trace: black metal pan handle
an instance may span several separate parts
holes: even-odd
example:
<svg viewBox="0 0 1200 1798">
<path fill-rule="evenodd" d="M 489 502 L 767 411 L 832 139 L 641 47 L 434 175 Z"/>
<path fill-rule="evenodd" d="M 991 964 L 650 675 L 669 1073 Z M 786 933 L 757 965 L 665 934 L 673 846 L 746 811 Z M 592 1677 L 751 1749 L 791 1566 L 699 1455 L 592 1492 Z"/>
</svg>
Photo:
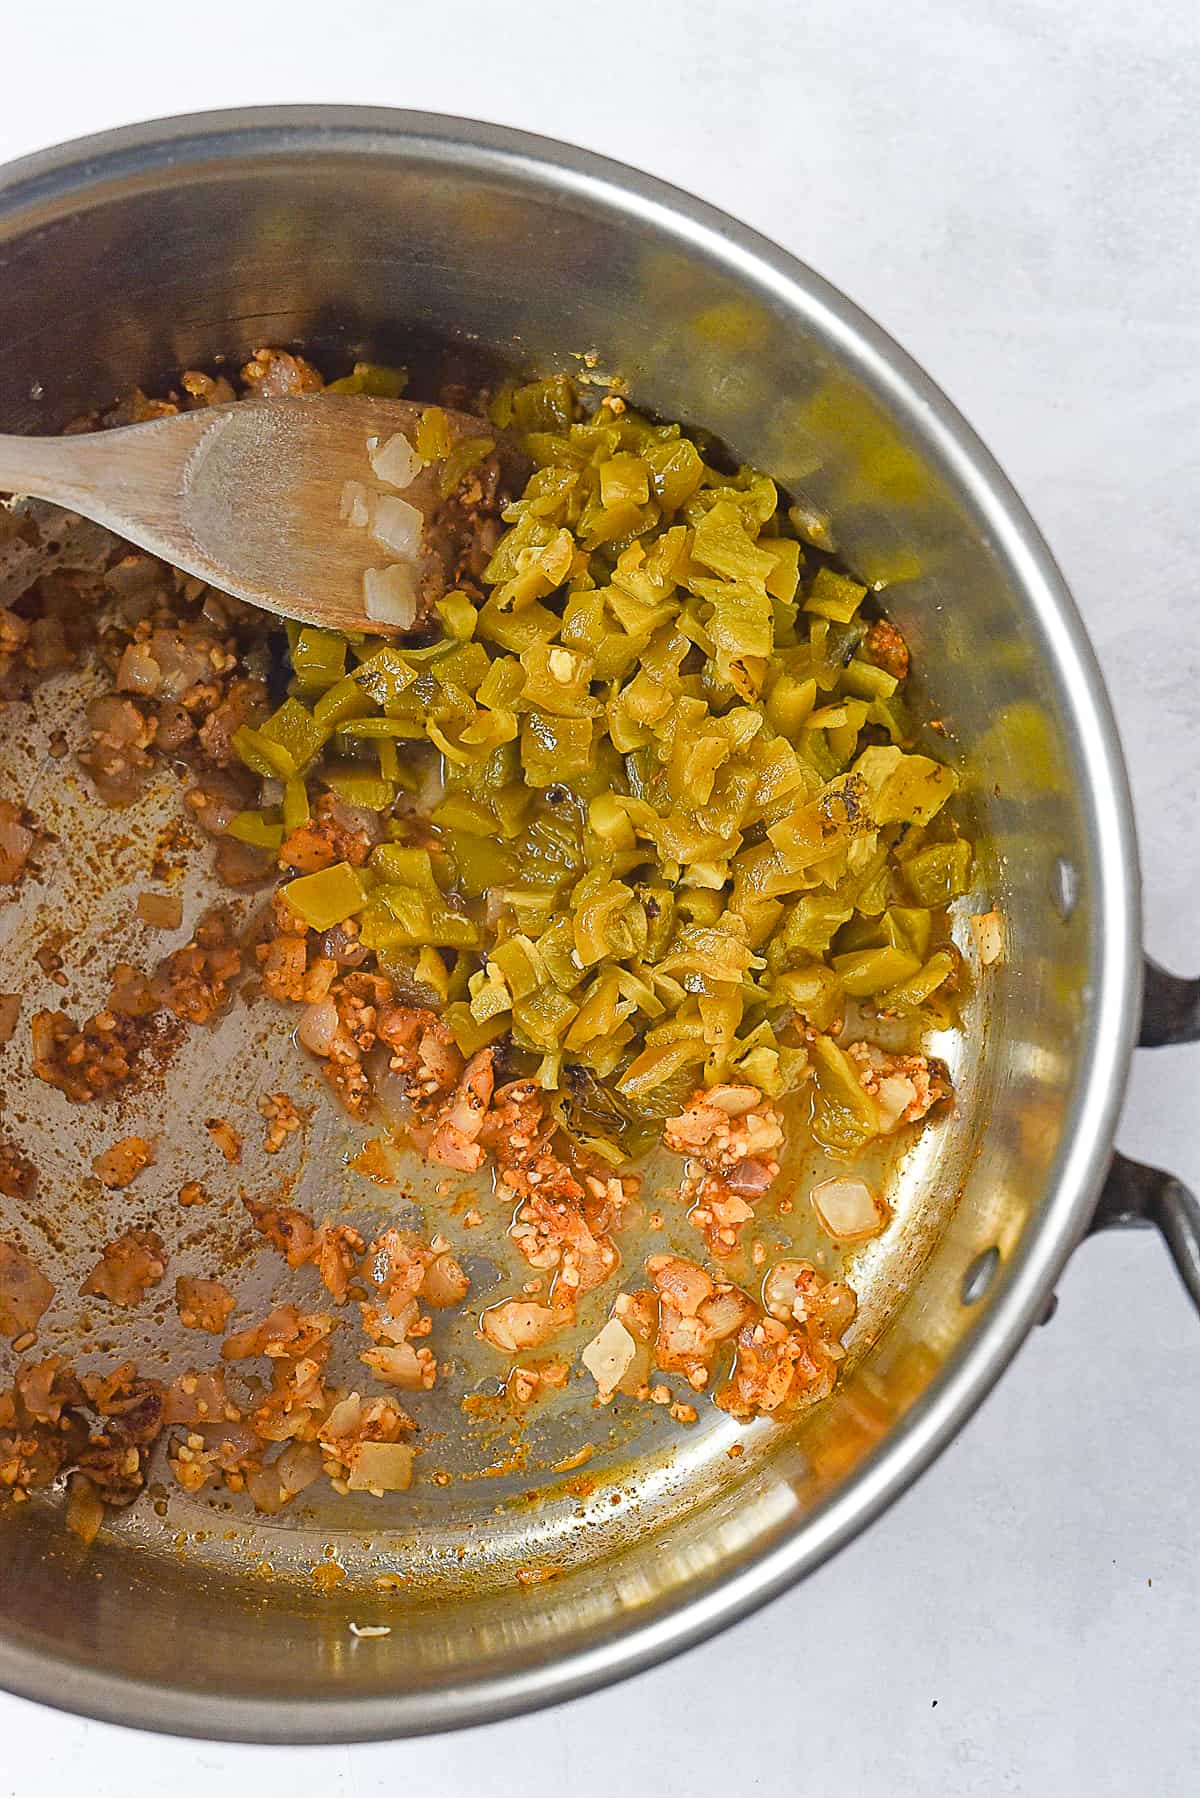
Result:
<svg viewBox="0 0 1200 1798">
<path fill-rule="evenodd" d="M 1200 979 L 1188 979 L 1170 974 L 1147 955 L 1145 962 L 1143 1007 L 1139 1046 L 1152 1047 L 1200 1041 Z"/>
<path fill-rule="evenodd" d="M 1091 1232 L 1114 1227 L 1158 1227 L 1194 1305 L 1200 1312 L 1200 1200 L 1173 1174 L 1131 1160 L 1117 1151 L 1112 1162 L 1090 1228 Z M 1200 980 L 1173 976 L 1147 956 L 1139 1046 L 1154 1047 L 1200 1041 Z"/>
</svg>

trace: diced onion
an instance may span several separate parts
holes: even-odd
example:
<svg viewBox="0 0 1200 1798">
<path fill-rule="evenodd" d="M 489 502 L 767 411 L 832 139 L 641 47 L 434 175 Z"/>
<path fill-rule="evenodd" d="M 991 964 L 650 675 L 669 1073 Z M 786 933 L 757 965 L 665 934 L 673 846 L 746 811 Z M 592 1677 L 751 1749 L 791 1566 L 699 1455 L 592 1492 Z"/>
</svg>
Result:
<svg viewBox="0 0 1200 1798">
<path fill-rule="evenodd" d="M 461 1302 L 469 1287 L 469 1280 L 456 1258 L 449 1251 L 438 1255 L 427 1269 L 422 1289 L 423 1294 L 431 1305 L 441 1308 L 449 1307 Z"/>
<path fill-rule="evenodd" d="M 322 1454 L 317 1444 L 292 1441 L 281 1453 L 275 1464 L 283 1491 L 290 1495 L 303 1491 L 319 1477 L 322 1471 Z"/>
<path fill-rule="evenodd" d="M 321 1442 L 327 1446 L 335 1444 L 338 1437 L 348 1434 L 358 1428 L 362 1413 L 362 1401 L 358 1392 L 351 1392 L 331 1409 L 321 1427 Z"/>
<path fill-rule="evenodd" d="M 481 1320 L 482 1331 L 488 1341 L 505 1353 L 516 1353 L 540 1346 L 553 1334 L 556 1322 L 555 1314 L 549 1306 L 528 1301 L 508 1300 L 485 1311 Z"/>
<path fill-rule="evenodd" d="M 277 1515 L 285 1506 L 289 1495 L 284 1492 L 277 1465 L 273 1465 L 264 1468 L 250 1470 L 245 1477 L 246 1490 L 258 1512 L 271 1516 Z"/>
<path fill-rule="evenodd" d="M 105 1507 L 96 1488 L 86 1476 L 76 1473 L 70 1479 L 65 1519 L 66 1528 L 88 1545 L 94 1541 L 104 1521 Z"/>
<path fill-rule="evenodd" d="M 631 1333 L 618 1318 L 610 1318 L 592 1341 L 587 1344 L 581 1354 L 582 1363 L 592 1375 L 602 1399 L 610 1398 L 635 1358 L 637 1345 Z"/>
<path fill-rule="evenodd" d="M 705 1333 L 714 1340 L 722 1340 L 735 1333 L 746 1317 L 746 1303 L 742 1295 L 734 1291 L 718 1292 L 703 1302 L 698 1313 Z"/>
<path fill-rule="evenodd" d="M 347 1483 L 349 1490 L 404 1491 L 411 1485 L 414 1450 L 408 1444 L 365 1441 L 348 1452 L 349 1475 Z"/>
<path fill-rule="evenodd" d="M 326 998 L 308 1005 L 302 1014 L 297 1029 L 297 1037 L 303 1047 L 319 1057 L 329 1055 L 340 1024 L 335 1001 Z"/>
<path fill-rule="evenodd" d="M 755 1086 L 719 1085 L 708 1090 L 704 1096 L 707 1103 L 714 1105 L 729 1116 L 738 1117 L 745 1115 L 761 1102 L 762 1095 Z"/>
<path fill-rule="evenodd" d="M 162 682 L 162 670 L 145 643 L 135 642 L 129 644 L 124 651 L 117 671 L 116 686 L 118 691 L 131 691 L 150 697 L 157 693 Z"/>
<path fill-rule="evenodd" d="M 389 568 L 368 568 L 363 577 L 363 610 L 378 624 L 394 624 L 407 631 L 417 620 L 417 584 L 415 571 L 406 562 L 393 562 Z"/>
<path fill-rule="evenodd" d="M 384 1344 L 364 1351 L 361 1358 L 384 1383 L 409 1391 L 420 1391 L 424 1383 L 422 1367 L 412 1343 L 405 1342 L 397 1344 Z"/>
<path fill-rule="evenodd" d="M 370 521 L 370 511 L 368 490 L 362 482 L 347 480 L 344 484 L 341 498 L 340 515 L 343 520 L 358 528 L 366 528 Z"/>
<path fill-rule="evenodd" d="M 420 510 L 402 498 L 381 494 L 374 499 L 371 510 L 371 536 L 393 554 L 407 561 L 415 561 L 421 553 L 423 516 Z"/>
<path fill-rule="evenodd" d="M 751 1157 L 737 1164 L 728 1177 L 728 1184 L 731 1192 L 745 1200 L 761 1196 L 771 1185 L 774 1177 L 772 1167 L 760 1159 Z"/>
<path fill-rule="evenodd" d="M 997 961 L 1004 952 L 1004 918 L 998 910 L 992 910 L 986 913 L 972 915 L 969 920 L 981 964 L 987 966 Z"/>
<path fill-rule="evenodd" d="M 377 447 L 372 446 L 370 452 L 371 466 L 379 479 L 398 489 L 403 489 L 409 486 L 425 463 L 403 433 L 395 433 Z"/>
<path fill-rule="evenodd" d="M 886 1135 L 897 1127 L 910 1107 L 917 1098 L 916 1086 L 905 1074 L 891 1074 L 880 1079 L 874 1096 L 879 1113 L 880 1131 Z"/>
<path fill-rule="evenodd" d="M 55 1289 L 30 1259 L 12 1243 L 0 1239 L 0 1334 L 14 1338 L 36 1329 L 40 1319 L 54 1297 Z"/>
<path fill-rule="evenodd" d="M 320 954 L 335 962 L 339 968 L 358 968 L 370 953 L 356 935 L 352 937 L 347 933 L 344 923 L 332 927 L 321 935 L 319 942 Z M 332 817 L 334 810 L 332 806 L 329 811 Z"/>
<path fill-rule="evenodd" d="M 856 1176 L 839 1175 L 818 1184 L 812 1189 L 811 1199 L 819 1221 L 830 1236 L 839 1241 L 863 1240 L 876 1234 L 883 1228 L 887 1217 L 886 1210 L 864 1180 Z"/>
<path fill-rule="evenodd" d="M 176 700 L 198 682 L 211 678 L 212 668 L 206 643 L 192 636 L 166 628 L 153 630 L 149 648 L 159 676 L 156 692 L 160 699 Z"/>
</svg>

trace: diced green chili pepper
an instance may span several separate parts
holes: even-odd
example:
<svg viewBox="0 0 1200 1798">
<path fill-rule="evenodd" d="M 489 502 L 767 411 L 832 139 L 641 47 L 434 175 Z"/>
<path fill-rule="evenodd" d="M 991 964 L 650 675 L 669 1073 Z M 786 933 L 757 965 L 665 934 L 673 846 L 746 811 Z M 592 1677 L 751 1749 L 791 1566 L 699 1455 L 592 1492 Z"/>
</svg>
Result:
<svg viewBox="0 0 1200 1798">
<path fill-rule="evenodd" d="M 419 456 L 427 463 L 438 461 L 449 455 L 451 448 L 451 438 L 449 422 L 444 411 L 436 406 L 427 406 L 423 412 L 416 431 L 414 446 Z"/>
<path fill-rule="evenodd" d="M 516 860 L 494 836 L 495 825 L 493 820 L 485 836 L 462 831 L 454 836 L 453 856 L 458 872 L 458 884 L 467 898 L 483 898 L 491 888 L 508 885 L 516 878 L 518 867 Z"/>
<path fill-rule="evenodd" d="M 430 813 L 431 821 L 446 832 L 467 833 L 474 837 L 492 837 L 496 829 L 496 817 L 491 808 L 482 802 L 464 794 L 449 791 L 446 796 Z M 456 852 L 462 845 L 456 842 Z"/>
<path fill-rule="evenodd" d="M 444 959 L 436 949 L 427 946 L 420 949 L 415 968 L 415 974 L 418 981 L 430 987 L 444 1003 L 448 999 L 451 985 L 450 974 Z"/>
<path fill-rule="evenodd" d="M 344 677 L 347 644 L 345 638 L 333 632 L 306 626 L 299 630 L 291 648 L 291 659 L 296 678 L 304 688 L 323 691 Z"/>
<path fill-rule="evenodd" d="M 365 362 L 356 362 L 350 375 L 344 376 L 327 384 L 325 391 L 337 393 L 360 394 L 384 398 L 399 398 L 407 385 L 407 371 L 403 368 Z"/>
<path fill-rule="evenodd" d="M 666 511 L 676 512 L 698 490 L 704 475 L 703 461 L 694 444 L 682 437 L 647 447 L 644 458 L 649 469 L 655 494 Z"/>
<path fill-rule="evenodd" d="M 293 776 L 286 782 L 282 805 L 283 823 L 286 831 L 290 832 L 308 823 L 310 819 L 310 808 L 308 792 L 304 780 L 297 776 Z"/>
<path fill-rule="evenodd" d="M 392 937 L 395 941 L 405 940 L 415 947 L 427 945 L 468 949 L 479 945 L 479 930 L 471 919 L 452 910 L 442 902 L 432 900 L 426 892 L 410 887 L 387 885 L 379 888 L 379 897 L 391 913 L 398 929 L 403 931 L 403 937 Z"/>
<path fill-rule="evenodd" d="M 528 786 L 546 788 L 585 773 L 592 764 L 592 720 L 554 717 L 541 712 L 532 712 L 522 720 L 520 740 L 524 778 Z"/>
<path fill-rule="evenodd" d="M 338 681 L 318 698 L 313 709 L 314 720 L 320 727 L 332 730 L 351 720 L 363 717 L 374 710 L 374 702 L 352 675 Z"/>
<path fill-rule="evenodd" d="M 381 737 L 375 741 L 381 779 L 393 786 L 398 785 L 401 779 L 401 765 L 395 740 L 389 737 Z"/>
<path fill-rule="evenodd" d="M 451 591 L 436 603 L 436 609 L 448 637 L 463 641 L 469 640 L 474 636 L 478 614 L 477 605 L 462 591 Z"/>
<path fill-rule="evenodd" d="M 905 885 L 918 905 L 933 908 L 943 907 L 970 890 L 971 846 L 965 839 L 958 839 L 950 843 L 937 843 L 924 848 L 903 864 Z"/>
<path fill-rule="evenodd" d="M 243 725 L 232 734 L 231 744 L 242 763 L 254 773 L 264 779 L 288 778 L 296 773 L 289 757 L 282 754 L 278 746 L 263 738 L 259 731 L 250 726 Z"/>
<path fill-rule="evenodd" d="M 825 1147 L 852 1153 L 880 1132 L 880 1116 L 875 1100 L 860 1083 L 854 1062 L 829 1035 L 817 1035 L 810 1044 L 815 1080 L 813 1119 L 814 1134 Z"/>
<path fill-rule="evenodd" d="M 883 915 L 882 920 L 888 940 L 898 947 L 910 949 L 922 961 L 928 956 L 932 932 L 932 914 L 928 908 L 891 905 Z"/>
<path fill-rule="evenodd" d="M 339 736 L 351 739 L 377 740 L 382 739 L 420 740 L 426 736 L 425 722 L 413 718 L 373 715 L 344 721 L 338 727 Z"/>
<path fill-rule="evenodd" d="M 502 1013 L 478 1024 L 472 1017 L 469 1005 L 461 1001 L 456 1001 L 445 1008 L 444 1020 L 457 1046 L 463 1055 L 469 1057 L 479 1049 L 505 1035 L 509 1027 L 511 1020 L 508 1013 Z"/>
<path fill-rule="evenodd" d="M 866 595 L 867 589 L 848 577 L 824 565 L 814 574 L 804 606 L 806 612 L 840 623 L 847 623 L 853 618 Z"/>
<path fill-rule="evenodd" d="M 772 985 L 771 994 L 773 1000 L 788 1005 L 817 1030 L 825 1032 L 830 1030 L 842 1011 L 842 982 L 830 967 L 814 962 L 803 968 L 788 971 L 778 975 Z"/>
<path fill-rule="evenodd" d="M 388 716 L 394 716 L 402 707 L 403 696 L 418 678 L 418 673 L 411 660 L 391 646 L 385 646 L 358 665 L 352 678 L 359 688 Z"/>
<path fill-rule="evenodd" d="M 283 842 L 285 831 L 283 823 L 261 812 L 243 811 L 236 814 L 227 826 L 226 834 L 246 844 L 272 852 L 277 852 Z"/>
<path fill-rule="evenodd" d="M 367 903 L 367 890 L 360 871 L 344 861 L 287 883 L 281 890 L 289 905 L 313 930 L 324 931 L 356 915 Z"/>
<path fill-rule="evenodd" d="M 892 746 L 870 746 L 857 757 L 854 771 L 865 782 L 870 793 L 869 808 L 874 821 L 880 825 L 897 822 L 928 824 L 958 786 L 953 770 L 923 755 L 907 754 Z"/>
<path fill-rule="evenodd" d="M 953 975 L 956 965 L 955 959 L 951 952 L 943 950 L 936 953 L 921 967 L 877 995 L 878 1009 L 885 1011 L 913 1009 L 923 1004 Z"/>
<path fill-rule="evenodd" d="M 328 739 L 329 731 L 315 719 L 314 714 L 294 698 L 289 698 L 260 726 L 259 739 L 274 746 L 279 758 L 278 771 L 285 779 L 303 772 Z M 272 751 L 264 748 L 264 753 L 270 756 Z"/>
<path fill-rule="evenodd" d="M 440 901 L 443 895 L 443 888 L 436 875 L 433 858 L 429 850 L 395 842 L 388 842 L 377 846 L 370 854 L 370 868 L 385 883 L 414 887 L 435 901 Z"/>
<path fill-rule="evenodd" d="M 439 474 L 439 490 L 442 496 L 446 497 L 453 493 L 468 472 L 486 458 L 495 447 L 495 439 L 486 436 L 462 437 L 445 455 Z"/>
<path fill-rule="evenodd" d="M 920 969 L 919 958 L 900 948 L 888 946 L 851 952 L 833 956 L 832 966 L 839 976 L 846 992 L 857 998 L 871 997 L 887 988 L 894 987 L 907 980 Z"/>
<path fill-rule="evenodd" d="M 365 765 L 356 766 L 348 762 L 325 768 L 322 776 L 328 787 L 347 803 L 368 811 L 380 812 L 390 809 L 396 798 L 396 787 Z"/>
<path fill-rule="evenodd" d="M 513 1003 L 514 1039 L 528 1045 L 551 1050 L 558 1046 L 567 1027 L 575 1016 L 578 1008 L 571 1000 L 550 984 L 537 988 L 522 1000 Z"/>
<path fill-rule="evenodd" d="M 857 658 L 852 658 L 846 667 L 842 677 L 841 685 L 848 693 L 865 700 L 890 699 L 900 685 L 896 678 L 880 667 Z"/>
</svg>

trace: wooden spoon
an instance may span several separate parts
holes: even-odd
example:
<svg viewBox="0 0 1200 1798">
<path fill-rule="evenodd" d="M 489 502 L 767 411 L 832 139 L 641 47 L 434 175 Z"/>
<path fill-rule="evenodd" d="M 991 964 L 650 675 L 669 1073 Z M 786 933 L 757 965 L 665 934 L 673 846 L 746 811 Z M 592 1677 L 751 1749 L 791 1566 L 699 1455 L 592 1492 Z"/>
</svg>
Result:
<svg viewBox="0 0 1200 1798">
<path fill-rule="evenodd" d="M 469 546 L 474 522 L 460 498 L 441 494 L 439 463 L 404 468 L 426 407 L 403 401 L 345 394 L 247 400 L 186 412 L 131 426 L 59 438 L 0 435 L 0 490 L 42 499 L 84 515 L 164 560 L 266 610 L 331 629 L 385 631 L 408 628 L 426 606 L 453 584 L 456 562 Z M 464 437 L 496 439 L 495 430 L 473 416 L 446 410 L 452 447 Z"/>
</svg>

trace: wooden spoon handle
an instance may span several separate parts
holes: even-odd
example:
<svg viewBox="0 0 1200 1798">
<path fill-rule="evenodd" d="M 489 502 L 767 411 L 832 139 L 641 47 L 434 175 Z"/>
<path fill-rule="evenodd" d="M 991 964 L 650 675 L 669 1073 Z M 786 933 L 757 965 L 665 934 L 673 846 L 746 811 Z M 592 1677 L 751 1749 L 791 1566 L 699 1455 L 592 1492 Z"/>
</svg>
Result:
<svg viewBox="0 0 1200 1798">
<path fill-rule="evenodd" d="M 166 526 L 162 548 L 170 549 L 172 521 L 177 517 L 188 463 L 206 429 L 205 413 L 198 411 L 110 431 L 55 437 L 0 435 L 0 490 L 44 500 L 78 512 L 125 535 L 133 535 L 148 548 L 158 547 L 148 539 Z"/>
<path fill-rule="evenodd" d="M 87 436 L 65 438 L 0 435 L 0 491 L 43 499 L 59 505 L 77 507 L 84 491 L 90 489 L 88 458 L 79 451 L 87 441 Z"/>
</svg>

